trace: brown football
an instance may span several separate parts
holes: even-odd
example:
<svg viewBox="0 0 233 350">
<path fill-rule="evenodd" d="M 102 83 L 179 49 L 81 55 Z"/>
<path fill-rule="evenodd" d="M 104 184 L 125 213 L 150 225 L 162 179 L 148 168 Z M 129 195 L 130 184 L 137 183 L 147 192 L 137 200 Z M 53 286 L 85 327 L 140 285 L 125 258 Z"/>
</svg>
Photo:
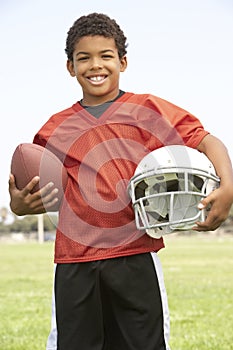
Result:
<svg viewBox="0 0 233 350">
<path fill-rule="evenodd" d="M 38 186 L 35 186 L 32 193 L 36 192 L 50 182 L 54 182 L 54 188 L 58 189 L 57 197 L 58 201 L 53 207 L 49 208 L 49 211 L 55 211 L 59 210 L 60 205 L 63 198 L 68 178 L 67 172 L 61 161 L 52 152 L 45 148 L 39 145 L 30 143 L 22 143 L 17 146 L 13 154 L 11 162 L 11 172 L 15 177 L 16 185 L 18 189 L 22 189 L 31 181 L 33 177 L 37 176 L 41 177 Z"/>
</svg>

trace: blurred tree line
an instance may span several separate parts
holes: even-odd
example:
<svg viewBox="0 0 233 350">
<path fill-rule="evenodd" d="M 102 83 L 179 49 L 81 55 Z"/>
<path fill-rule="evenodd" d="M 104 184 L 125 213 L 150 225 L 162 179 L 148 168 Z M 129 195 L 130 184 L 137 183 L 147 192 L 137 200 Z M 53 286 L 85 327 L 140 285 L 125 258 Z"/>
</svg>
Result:
<svg viewBox="0 0 233 350">
<path fill-rule="evenodd" d="M 21 232 L 25 233 L 36 232 L 38 229 L 38 216 L 36 215 L 27 215 L 23 217 L 19 217 L 14 214 L 5 207 L 1 207 L 3 208 L 0 208 L 0 232 L 3 233 L 17 233 Z M 49 214 L 43 214 L 44 230 L 46 232 L 50 232 L 55 231 L 58 219 L 58 218 L 56 214 L 52 215 L 48 215 Z"/>
</svg>

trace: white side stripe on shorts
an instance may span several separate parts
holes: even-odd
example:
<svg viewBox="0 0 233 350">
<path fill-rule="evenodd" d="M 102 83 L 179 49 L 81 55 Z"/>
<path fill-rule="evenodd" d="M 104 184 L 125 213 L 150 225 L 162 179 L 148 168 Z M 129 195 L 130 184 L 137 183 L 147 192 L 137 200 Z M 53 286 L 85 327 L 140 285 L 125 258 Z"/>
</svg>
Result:
<svg viewBox="0 0 233 350">
<path fill-rule="evenodd" d="M 157 254 L 153 251 L 151 254 L 154 264 L 159 284 L 161 296 L 163 312 L 164 324 L 164 336 L 166 348 L 166 350 L 170 350 L 169 344 L 170 330 L 170 320 L 168 304 L 166 289 L 165 287 L 164 280 L 161 263 L 159 259 Z"/>
<path fill-rule="evenodd" d="M 53 287 L 52 302 L 52 308 L 51 313 L 52 311 L 51 318 L 51 326 L 50 333 L 47 340 L 46 350 L 57 350 L 57 330 L 56 319 L 55 300 L 54 289 Z M 56 265 L 55 263 L 54 268 L 54 274 L 55 276 Z"/>
</svg>

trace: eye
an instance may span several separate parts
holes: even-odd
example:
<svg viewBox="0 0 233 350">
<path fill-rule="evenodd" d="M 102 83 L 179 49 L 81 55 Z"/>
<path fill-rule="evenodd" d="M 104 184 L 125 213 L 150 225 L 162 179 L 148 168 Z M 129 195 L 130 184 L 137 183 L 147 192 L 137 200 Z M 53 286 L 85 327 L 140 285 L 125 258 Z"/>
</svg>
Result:
<svg viewBox="0 0 233 350">
<path fill-rule="evenodd" d="M 114 56 L 109 54 L 106 54 L 102 55 L 102 58 L 105 59 L 112 59 L 113 57 Z"/>
<path fill-rule="evenodd" d="M 89 57 L 87 56 L 84 56 L 80 57 L 76 60 L 79 61 L 85 61 L 89 59 Z"/>
</svg>

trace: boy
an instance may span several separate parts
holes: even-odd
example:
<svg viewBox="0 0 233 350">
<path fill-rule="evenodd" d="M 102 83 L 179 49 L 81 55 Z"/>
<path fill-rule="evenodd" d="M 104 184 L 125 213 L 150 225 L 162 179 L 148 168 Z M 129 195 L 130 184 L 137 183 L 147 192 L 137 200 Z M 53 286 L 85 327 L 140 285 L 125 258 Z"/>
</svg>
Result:
<svg viewBox="0 0 233 350">
<path fill-rule="evenodd" d="M 50 149 L 62 160 L 69 174 L 69 178 L 63 202 L 60 209 L 55 246 L 55 261 L 56 265 L 55 286 L 57 332 L 57 349 L 62 350 L 90 349 L 123 350 L 168 350 L 169 322 L 167 303 L 161 268 L 156 254 L 164 245 L 162 238 L 155 239 L 136 229 L 133 211 L 126 194 L 127 182 L 133 175 L 137 165 L 144 156 L 155 149 L 166 145 L 179 144 L 195 148 L 206 155 L 214 165 L 221 182 L 220 186 L 199 204 L 204 208 L 211 203 L 211 210 L 205 222 L 197 222 L 193 229 L 199 231 L 215 230 L 226 218 L 233 201 L 233 181 L 232 166 L 225 147 L 222 142 L 205 131 L 199 120 L 180 108 L 149 94 L 141 95 L 120 91 L 119 86 L 120 73 L 125 71 L 127 66 L 126 49 L 126 38 L 117 23 L 106 15 L 94 13 L 79 18 L 69 30 L 66 43 L 67 68 L 71 76 L 76 78 L 81 86 L 83 93 L 82 99 L 71 107 L 51 117 L 34 138 L 34 142 Z M 12 211 L 19 215 L 42 213 L 47 210 L 56 202 L 56 189 L 51 190 L 51 183 L 35 194 L 29 194 L 39 180 L 35 178 L 20 192 L 16 187 L 12 174 L 9 183 Z"/>
</svg>

